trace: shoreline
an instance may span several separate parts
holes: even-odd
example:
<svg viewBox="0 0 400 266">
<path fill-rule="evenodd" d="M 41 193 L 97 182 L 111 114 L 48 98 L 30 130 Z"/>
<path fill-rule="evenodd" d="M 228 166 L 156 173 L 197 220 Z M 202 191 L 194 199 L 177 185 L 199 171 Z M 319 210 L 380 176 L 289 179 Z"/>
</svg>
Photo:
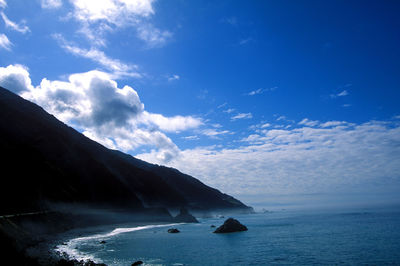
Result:
<svg viewBox="0 0 400 266">
<path fill-rule="evenodd" d="M 152 222 L 148 223 L 140 222 L 134 222 L 132 223 L 120 223 L 109 225 L 100 225 L 76 228 L 57 234 L 49 236 L 42 236 L 45 238 L 38 243 L 26 249 L 26 254 L 28 257 L 36 259 L 40 265 L 67 265 L 62 263 L 69 263 L 68 265 L 106 265 L 98 259 L 88 254 L 80 253 L 79 251 L 75 252 L 77 250 L 76 246 L 81 241 L 98 238 L 99 242 L 105 239 L 121 234 L 136 231 L 149 229 L 157 227 L 163 227 L 172 226 L 184 223 Z"/>
<path fill-rule="evenodd" d="M 112 237 L 117 234 L 157 227 L 173 226 L 178 224 L 189 223 L 185 219 L 185 215 L 175 217 L 165 215 L 151 216 L 147 212 L 145 216 L 138 216 L 137 213 L 94 211 L 88 215 L 56 212 L 46 213 L 38 213 L 32 216 L 15 216 L 0 219 L 0 244 L 6 252 L 6 257 L 13 261 L 18 265 L 85 265 L 84 261 L 80 260 L 92 259 L 89 265 L 97 265 L 92 261 L 101 262 L 93 257 L 74 252 L 75 248 L 78 244 L 72 242 L 93 238 L 105 238 Z"/>
</svg>

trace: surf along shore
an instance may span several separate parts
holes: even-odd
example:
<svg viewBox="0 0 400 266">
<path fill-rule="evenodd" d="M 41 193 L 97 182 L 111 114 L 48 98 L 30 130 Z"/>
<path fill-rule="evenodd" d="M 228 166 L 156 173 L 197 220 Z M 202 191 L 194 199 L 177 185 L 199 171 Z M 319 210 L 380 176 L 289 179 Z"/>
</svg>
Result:
<svg viewBox="0 0 400 266">
<path fill-rule="evenodd" d="M 169 226 L 175 224 L 172 220 L 166 217 L 148 216 L 144 216 L 134 219 L 132 214 L 119 214 L 111 216 L 97 216 L 92 214 L 92 216 L 74 215 L 56 212 L 37 212 L 35 213 L 25 213 L 14 215 L 10 215 L 0 216 L 0 247 L 2 251 L 4 261 L 11 261 L 15 265 L 105 265 L 100 263 L 96 263 L 96 259 L 88 255 L 79 253 L 75 248 L 76 244 L 80 241 L 90 238 L 98 238 L 100 242 L 107 237 L 111 237 L 117 234 L 156 227 Z"/>
</svg>

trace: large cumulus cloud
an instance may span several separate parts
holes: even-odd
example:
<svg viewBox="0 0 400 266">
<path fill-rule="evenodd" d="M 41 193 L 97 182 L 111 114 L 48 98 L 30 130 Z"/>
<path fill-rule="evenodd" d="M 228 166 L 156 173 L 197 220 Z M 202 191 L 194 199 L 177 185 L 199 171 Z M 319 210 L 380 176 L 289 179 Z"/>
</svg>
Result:
<svg viewBox="0 0 400 266">
<path fill-rule="evenodd" d="M 6 67 L 0 67 L 0 86 L 2 86 L 16 93 L 20 93 L 20 92 L 33 89 L 33 87 L 31 84 L 31 79 L 30 79 L 28 71 L 24 66 L 20 65 L 10 65 Z"/>
<path fill-rule="evenodd" d="M 150 147 L 161 162 L 167 162 L 179 155 L 179 149 L 164 132 L 174 132 L 196 128 L 202 125 L 201 119 L 190 116 L 184 116 L 166 117 L 160 114 L 155 114 L 145 111 L 144 106 L 135 90 L 129 86 L 119 88 L 117 82 L 111 79 L 109 74 L 99 71 L 92 71 L 70 75 L 66 81 L 43 79 L 37 87 L 33 86 L 27 69 L 19 65 L 11 65 L 5 68 L 0 68 L 0 85 L 39 105 L 62 121 L 79 129 L 87 136 L 99 142 L 108 147 L 125 151 L 132 151 L 141 147 Z"/>
</svg>

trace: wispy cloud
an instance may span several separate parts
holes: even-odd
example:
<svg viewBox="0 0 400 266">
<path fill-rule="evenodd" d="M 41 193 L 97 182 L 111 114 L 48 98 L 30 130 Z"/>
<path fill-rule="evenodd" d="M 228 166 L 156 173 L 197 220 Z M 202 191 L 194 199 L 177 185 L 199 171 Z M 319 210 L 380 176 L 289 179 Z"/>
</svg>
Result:
<svg viewBox="0 0 400 266">
<path fill-rule="evenodd" d="M 251 113 L 240 113 L 236 115 L 232 117 L 231 118 L 232 122 L 233 121 L 241 119 L 251 119 L 253 117 Z"/>
<path fill-rule="evenodd" d="M 61 7 L 62 5 L 62 0 L 41 0 L 41 7 L 45 9 L 56 9 Z"/>
<path fill-rule="evenodd" d="M 344 126 L 353 125 L 355 124 L 351 124 L 344 121 L 329 121 L 324 123 L 323 123 L 319 125 L 319 126 L 323 128 L 329 127 Z"/>
<path fill-rule="evenodd" d="M 21 23 L 16 23 L 10 20 L 4 13 L 5 12 L 1 12 L 0 14 L 6 26 L 6 27 L 21 33 L 24 34 L 30 32 L 30 31 L 29 27 L 25 25 L 26 23 L 25 21 L 21 21 Z"/>
<path fill-rule="evenodd" d="M 238 44 L 241 45 L 245 45 L 249 43 L 254 41 L 254 39 L 250 37 L 249 38 L 241 39 Z"/>
<path fill-rule="evenodd" d="M 180 76 L 175 74 L 173 75 L 172 75 L 168 77 L 168 81 L 170 81 L 179 80 L 180 78 Z"/>
<path fill-rule="evenodd" d="M 307 118 L 305 118 L 298 123 L 300 125 L 313 126 L 317 126 L 319 123 L 319 121 L 308 120 L 310 119 Z"/>
<path fill-rule="evenodd" d="M 268 123 L 264 121 L 254 125 L 252 125 L 248 128 L 251 130 L 255 130 L 257 132 L 262 132 L 260 131 L 267 129 L 265 128 L 269 128 L 273 126 L 271 123 Z"/>
<path fill-rule="evenodd" d="M 104 0 L 100 5 L 97 1 L 77 0 L 72 0 L 73 11 L 69 15 L 80 23 L 81 27 L 79 31 L 91 41 L 92 45 L 103 46 L 107 45 L 105 35 L 117 29 L 131 27 L 136 29 L 137 37 L 146 43 L 148 48 L 161 47 L 170 40 L 173 34 L 167 30 L 162 30 L 154 26 L 150 20 L 155 13 L 153 6 L 153 0 L 130 1 L 122 0 Z"/>
<path fill-rule="evenodd" d="M 214 138 L 220 135 L 223 135 L 231 133 L 231 132 L 227 130 L 219 131 L 221 130 L 211 129 L 205 129 L 201 131 L 201 134 L 205 135 L 209 137 L 214 137 Z"/>
<path fill-rule="evenodd" d="M 330 97 L 334 99 L 335 98 L 341 97 L 349 95 L 348 91 L 346 90 L 344 90 L 336 94 L 330 94 Z"/>
<path fill-rule="evenodd" d="M 5 0 L 0 0 L 0 8 L 4 8 L 8 5 L 7 4 Z"/>
<path fill-rule="evenodd" d="M 156 126 L 159 129 L 166 132 L 177 132 L 184 131 L 190 129 L 197 128 L 203 124 L 202 119 L 191 116 L 180 116 L 166 117 L 160 114 L 155 114 L 144 111 L 142 116 L 137 120 L 144 124 Z"/>
<path fill-rule="evenodd" d="M 124 63 L 117 59 L 109 58 L 111 57 L 106 56 L 104 52 L 98 49 L 94 48 L 86 49 L 78 47 L 67 41 L 64 38 L 61 34 L 54 34 L 53 38 L 57 40 L 62 48 L 66 51 L 74 55 L 85 58 L 89 59 L 99 64 L 106 69 L 111 71 L 115 78 L 118 77 L 127 76 L 139 78 L 143 76 L 137 71 L 138 67 L 137 65 L 128 64 Z"/>
<path fill-rule="evenodd" d="M 271 124 L 269 123 L 264 123 L 263 125 L 262 123 L 260 127 L 262 128 L 266 128 L 271 126 Z"/>
<path fill-rule="evenodd" d="M 247 93 L 246 94 L 246 95 L 250 96 L 259 95 L 257 94 L 262 94 L 269 91 L 273 91 L 277 89 L 277 87 L 273 87 L 269 88 L 261 88 L 251 91 Z"/>
<path fill-rule="evenodd" d="M 339 88 L 340 92 L 332 94 L 330 94 L 330 97 L 334 99 L 334 98 L 343 97 L 349 95 L 349 93 L 348 88 L 352 87 L 352 84 L 347 84 L 343 86 L 340 86 Z"/>
<path fill-rule="evenodd" d="M 234 108 L 230 108 L 222 111 L 225 113 L 228 113 L 229 114 L 234 112 L 236 110 Z"/>
<path fill-rule="evenodd" d="M 161 47 L 162 46 L 169 40 L 172 38 L 172 32 L 165 30 L 163 31 L 157 28 L 156 28 L 151 24 L 146 24 L 139 26 L 137 30 L 138 32 L 138 37 L 142 40 L 146 42 L 149 48 Z"/>
<path fill-rule="evenodd" d="M 0 48 L 2 48 L 6 50 L 10 51 L 13 44 L 9 41 L 8 37 L 4 34 L 1 34 L 0 32 Z"/>
<path fill-rule="evenodd" d="M 122 0 L 104 0 L 101 4 L 95 1 L 79 0 L 71 0 L 74 10 L 73 16 L 78 20 L 96 22 L 102 20 L 110 24 L 114 24 L 120 26 L 130 23 L 135 22 L 138 17 L 147 17 L 155 13 L 154 12 L 152 5 L 153 0 L 130 1 Z"/>
<path fill-rule="evenodd" d="M 234 16 L 230 17 L 222 18 L 220 21 L 223 23 L 229 24 L 233 26 L 236 26 L 238 23 L 238 19 Z"/>
<path fill-rule="evenodd" d="M 192 135 L 190 136 L 189 136 L 181 137 L 186 140 L 197 140 L 200 138 L 196 135 Z"/>
<path fill-rule="evenodd" d="M 180 156 L 171 161 L 168 165 L 193 175 L 205 182 L 217 188 L 239 195 L 248 194 L 257 195 L 303 193 L 319 193 L 339 191 L 358 191 L 363 188 L 375 189 L 393 187 L 393 183 L 399 185 L 400 175 L 400 128 L 399 124 L 383 121 L 371 121 L 366 123 L 354 124 L 341 121 L 329 121 L 321 123 L 330 127 L 297 127 L 290 130 L 278 129 L 267 130 L 259 134 L 250 135 L 243 139 L 243 146 L 235 148 L 198 147 L 181 151 Z M 139 158 L 155 161 L 149 154 L 140 154 Z"/>
</svg>

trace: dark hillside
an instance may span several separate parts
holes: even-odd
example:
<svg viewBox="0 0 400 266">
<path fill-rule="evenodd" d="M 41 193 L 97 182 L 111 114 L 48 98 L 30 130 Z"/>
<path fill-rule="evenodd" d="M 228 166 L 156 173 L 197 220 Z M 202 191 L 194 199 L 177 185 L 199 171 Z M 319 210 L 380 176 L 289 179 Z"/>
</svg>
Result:
<svg viewBox="0 0 400 266">
<path fill-rule="evenodd" d="M 212 188 L 205 185 L 198 180 L 182 173 L 175 169 L 150 164 L 123 153 L 109 149 L 89 139 L 77 131 L 61 122 L 38 106 L 0 87 L 0 160 L 1 164 L 0 209 L 0 214 L 10 214 L 43 210 L 47 208 L 47 203 L 77 203 L 95 207 L 120 208 L 134 211 L 141 210 L 145 207 L 155 207 L 176 208 L 184 206 L 190 208 L 206 210 L 223 209 L 250 211 L 251 209 L 235 199 Z"/>
</svg>

